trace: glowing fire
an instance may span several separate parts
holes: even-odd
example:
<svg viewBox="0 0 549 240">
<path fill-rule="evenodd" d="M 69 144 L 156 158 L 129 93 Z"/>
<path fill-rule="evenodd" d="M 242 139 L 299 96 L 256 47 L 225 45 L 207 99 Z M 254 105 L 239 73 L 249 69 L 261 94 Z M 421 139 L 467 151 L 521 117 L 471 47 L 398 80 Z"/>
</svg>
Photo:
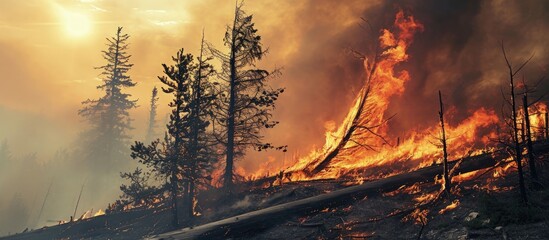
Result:
<svg viewBox="0 0 549 240">
<path fill-rule="evenodd" d="M 380 54 L 373 59 L 364 59 L 364 65 L 367 75 L 364 86 L 359 93 L 342 124 L 337 128 L 334 122 L 326 123 L 326 137 L 324 146 L 304 157 L 298 158 L 292 166 L 283 171 L 292 172 L 291 176 L 285 176 L 284 180 L 336 179 L 343 176 L 352 178 L 354 183 L 361 183 L 372 179 L 389 176 L 429 166 L 442 161 L 442 151 L 440 145 L 440 128 L 438 124 L 431 126 L 421 126 L 415 130 L 400 135 L 397 144 L 394 136 L 387 136 L 388 129 L 387 112 L 391 98 L 403 94 L 407 81 L 413 81 L 411 76 L 407 70 L 396 70 L 399 64 L 409 60 L 408 50 L 413 41 L 414 35 L 424 29 L 423 25 L 412 16 L 406 15 L 402 10 L 396 14 L 393 28 L 380 30 L 379 42 Z M 504 125 L 493 110 L 482 107 L 470 112 L 468 117 L 456 124 L 452 116 L 447 116 L 445 126 L 449 159 L 453 160 L 494 150 L 495 144 L 493 140 L 498 138 L 497 125 Z M 542 103 L 537 103 L 529 108 L 531 128 L 534 140 L 541 138 L 545 132 L 547 106 Z M 274 159 L 270 157 L 252 177 L 258 177 L 277 174 L 280 170 L 280 165 L 276 164 Z M 479 175 L 479 171 L 465 174 L 454 173 L 453 181 L 457 182 L 469 180 Z M 493 172 L 494 177 L 504 174 L 507 170 L 500 167 Z M 429 198 L 427 195 L 418 198 Z M 524 115 L 519 111 L 519 116 Z M 519 117 L 519 121 L 524 121 Z"/>
<path fill-rule="evenodd" d="M 100 215 L 105 215 L 105 212 L 101 209 L 100 209 L 93 215 L 93 217 L 102 216 Z"/>
<path fill-rule="evenodd" d="M 443 209 L 442 208 L 439 212 L 439 214 L 442 214 L 449 211 L 454 209 L 458 207 L 460 203 L 459 200 L 455 199 L 457 200 L 455 200 L 450 204 Z"/>
<path fill-rule="evenodd" d="M 369 132 L 357 130 L 353 133 L 359 141 L 348 141 L 344 147 L 325 169 L 313 176 L 299 175 L 293 175 L 294 180 L 305 178 L 336 178 L 349 173 L 352 170 L 391 165 L 400 165 L 400 169 L 393 169 L 389 172 L 381 172 L 380 175 L 386 176 L 427 166 L 442 158 L 441 148 L 435 144 L 441 128 L 437 125 L 418 131 L 414 131 L 407 134 L 407 138 L 394 147 L 373 135 L 386 136 L 387 125 L 384 121 L 390 98 L 403 93 L 405 89 L 405 83 L 411 79 L 409 73 L 404 70 L 396 72 L 394 67 L 410 58 L 406 52 L 411 43 L 416 32 L 423 30 L 423 25 L 415 20 L 413 16 L 406 16 L 401 10 L 396 16 L 394 31 L 386 29 L 382 30 L 379 40 L 383 51 L 380 55 L 375 70 L 369 80 L 369 89 L 362 90 L 342 125 L 335 131 L 327 131 L 326 136 L 326 142 L 323 148 L 300 160 L 290 170 L 297 171 L 305 168 L 315 162 L 326 157 L 327 153 L 333 151 L 341 141 L 352 124 L 356 123 L 355 116 L 361 111 L 366 112 L 367 116 L 360 118 L 368 118 L 363 124 L 380 127 L 374 129 L 370 129 Z M 489 131 L 499 120 L 494 111 L 481 108 L 457 125 L 447 125 L 447 138 L 449 158 L 459 158 L 468 153 L 469 149 L 484 149 L 489 142 L 490 137 L 494 137 L 497 133 Z M 375 152 L 361 147 L 361 145 L 378 146 Z M 367 99 L 368 103 L 364 105 L 361 101 L 365 94 L 368 94 Z M 365 66 L 369 66 L 368 60 L 365 60 Z"/>
</svg>

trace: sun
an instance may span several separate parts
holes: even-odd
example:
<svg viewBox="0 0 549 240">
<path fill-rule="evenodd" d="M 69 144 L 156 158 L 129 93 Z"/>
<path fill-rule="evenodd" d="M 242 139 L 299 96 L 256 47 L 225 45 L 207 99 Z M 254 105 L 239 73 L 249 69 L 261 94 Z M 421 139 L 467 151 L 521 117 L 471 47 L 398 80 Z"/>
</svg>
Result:
<svg viewBox="0 0 549 240">
<path fill-rule="evenodd" d="M 64 25 L 65 32 L 68 36 L 77 38 L 82 37 L 87 35 L 91 32 L 92 26 L 92 22 L 90 18 L 87 14 L 75 11 L 72 11 L 68 9 L 60 8 L 60 14 L 62 18 L 62 25 Z"/>
</svg>

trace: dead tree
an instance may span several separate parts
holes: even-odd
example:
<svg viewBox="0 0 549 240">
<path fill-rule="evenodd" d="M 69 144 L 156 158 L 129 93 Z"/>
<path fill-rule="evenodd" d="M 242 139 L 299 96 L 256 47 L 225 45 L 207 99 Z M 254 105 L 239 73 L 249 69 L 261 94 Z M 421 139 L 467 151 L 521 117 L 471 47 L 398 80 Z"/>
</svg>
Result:
<svg viewBox="0 0 549 240">
<path fill-rule="evenodd" d="M 82 193 L 84 188 L 85 183 L 85 181 L 82 185 L 78 198 L 78 200 L 77 200 L 74 212 L 71 218 L 71 221 L 75 219 L 76 219 L 76 213 L 78 208 Z"/>
<path fill-rule="evenodd" d="M 523 109 L 524 113 L 525 131 L 526 136 L 527 144 L 528 161 L 531 175 L 533 182 L 536 183 L 539 181 L 536 168 L 535 157 L 533 152 L 532 141 L 530 126 L 530 123 L 528 107 L 528 100 L 527 93 L 525 93 L 523 97 Z"/>
<path fill-rule="evenodd" d="M 441 133 L 442 135 L 440 140 L 441 140 L 443 152 L 443 169 L 444 189 L 447 194 L 449 193 L 449 192 L 451 181 L 449 177 L 448 170 L 448 161 L 446 137 L 445 131 L 444 120 L 444 112 L 441 92 L 439 89 L 439 99 L 440 107 L 439 116 L 441 127 Z"/>
<path fill-rule="evenodd" d="M 522 149 L 519 142 L 518 133 L 519 129 L 517 123 L 517 110 L 515 96 L 515 85 L 514 78 L 532 58 L 533 56 L 521 64 L 519 68 L 514 69 L 508 59 L 503 43 L 501 44 L 502 52 L 509 72 L 510 94 L 510 102 L 508 102 L 511 107 L 511 114 L 510 118 L 511 122 L 511 130 L 514 153 L 513 157 L 517 165 L 518 174 L 519 178 L 519 186 L 521 197 L 524 203 L 528 202 L 524 180 L 524 177 L 522 165 Z"/>
</svg>

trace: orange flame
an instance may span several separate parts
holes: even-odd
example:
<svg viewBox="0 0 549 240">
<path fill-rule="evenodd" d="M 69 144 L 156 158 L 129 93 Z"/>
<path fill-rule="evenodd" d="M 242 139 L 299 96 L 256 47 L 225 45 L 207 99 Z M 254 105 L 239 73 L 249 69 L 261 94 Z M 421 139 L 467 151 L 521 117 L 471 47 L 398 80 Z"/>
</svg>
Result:
<svg viewBox="0 0 549 240">
<path fill-rule="evenodd" d="M 456 199 L 457 200 L 455 200 L 450 204 L 443 209 L 442 208 L 439 212 L 439 214 L 442 214 L 449 211 L 454 209 L 458 207 L 460 203 L 460 201 Z"/>
<path fill-rule="evenodd" d="M 440 125 L 421 128 L 402 135 L 405 137 L 396 145 L 378 137 L 387 135 L 388 126 L 386 116 L 391 98 L 402 94 L 405 90 L 405 84 L 412 79 L 407 70 L 396 70 L 397 66 L 410 58 L 407 52 L 415 34 L 425 28 L 412 16 L 407 16 L 402 10 L 396 14 L 393 28 L 380 30 L 379 45 L 382 51 L 373 63 L 368 59 L 364 59 L 364 66 L 368 73 L 365 86 L 359 93 L 342 124 L 337 128 L 333 122 L 326 122 L 326 138 L 324 146 L 299 159 L 284 172 L 293 172 L 291 180 L 338 178 L 351 175 L 356 182 L 361 183 L 370 179 L 389 176 L 424 167 L 441 162 L 442 152 L 440 145 Z M 498 135 L 495 125 L 502 124 L 494 111 L 482 107 L 470 113 L 469 117 L 456 124 L 451 117 L 447 117 L 450 121 L 445 123 L 449 160 L 455 159 L 470 155 L 475 155 L 493 148 L 493 141 Z M 544 103 L 536 103 L 529 109 L 532 135 L 535 139 L 543 137 L 546 123 L 544 116 L 548 109 Z M 308 167 L 323 160 L 337 149 L 337 154 L 313 176 L 306 174 Z M 280 170 L 273 166 L 274 159 L 269 159 L 254 176 L 276 173 Z M 463 181 L 476 176 L 479 172 L 455 176 L 454 181 Z M 506 171 L 498 168 L 494 175 L 500 175 Z M 373 127 L 366 130 L 357 126 L 368 126 Z M 349 139 L 348 132 L 352 134 Z"/>
</svg>

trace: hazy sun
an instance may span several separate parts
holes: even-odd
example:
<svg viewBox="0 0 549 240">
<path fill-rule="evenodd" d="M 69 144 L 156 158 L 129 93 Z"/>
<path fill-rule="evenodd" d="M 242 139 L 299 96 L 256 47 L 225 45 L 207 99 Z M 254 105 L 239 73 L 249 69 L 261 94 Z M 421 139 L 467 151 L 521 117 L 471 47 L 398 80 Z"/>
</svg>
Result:
<svg viewBox="0 0 549 240">
<path fill-rule="evenodd" d="M 75 37 L 81 37 L 86 35 L 91 32 L 92 23 L 88 15 L 79 12 L 73 11 L 67 9 L 61 8 L 60 12 L 65 30 L 68 36 Z"/>
</svg>

